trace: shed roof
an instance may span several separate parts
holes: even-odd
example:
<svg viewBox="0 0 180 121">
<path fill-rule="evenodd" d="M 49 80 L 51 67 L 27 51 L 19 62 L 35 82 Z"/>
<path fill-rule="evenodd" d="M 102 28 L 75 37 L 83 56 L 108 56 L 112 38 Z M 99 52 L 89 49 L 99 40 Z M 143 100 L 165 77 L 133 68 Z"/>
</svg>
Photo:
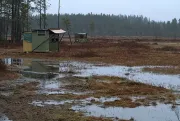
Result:
<svg viewBox="0 0 180 121">
<path fill-rule="evenodd" d="M 56 29 L 52 28 L 54 29 L 50 28 L 52 29 L 37 29 L 33 30 L 33 32 L 36 31 L 50 31 L 56 34 L 62 34 L 67 32 L 62 29 Z"/>
<path fill-rule="evenodd" d="M 56 34 L 62 34 L 67 32 L 61 29 L 48 29 L 51 31 Z"/>
</svg>

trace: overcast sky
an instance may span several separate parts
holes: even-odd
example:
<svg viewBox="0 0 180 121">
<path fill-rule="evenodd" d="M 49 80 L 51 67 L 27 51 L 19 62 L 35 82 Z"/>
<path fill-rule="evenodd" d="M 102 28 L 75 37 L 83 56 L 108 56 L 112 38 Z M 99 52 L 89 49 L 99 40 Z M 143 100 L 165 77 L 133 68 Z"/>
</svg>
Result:
<svg viewBox="0 0 180 121">
<path fill-rule="evenodd" d="M 153 20 L 162 21 L 166 21 L 171 20 L 174 18 L 180 19 L 180 0 L 61 0 L 61 13 L 82 13 L 84 14 L 92 12 L 93 13 L 97 13 L 116 14 L 137 15 L 142 15 L 152 19 Z M 49 0 L 49 2 L 51 5 L 49 8 L 48 13 L 57 13 L 58 9 L 58 1 L 60 0 Z"/>
</svg>

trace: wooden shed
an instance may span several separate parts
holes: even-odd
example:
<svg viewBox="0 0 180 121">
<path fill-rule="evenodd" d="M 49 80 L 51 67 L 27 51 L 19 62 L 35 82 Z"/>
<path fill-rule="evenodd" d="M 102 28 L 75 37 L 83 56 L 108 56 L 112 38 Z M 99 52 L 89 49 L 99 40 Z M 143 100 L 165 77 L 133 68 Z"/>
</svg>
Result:
<svg viewBox="0 0 180 121">
<path fill-rule="evenodd" d="M 32 51 L 35 52 L 55 52 L 59 51 L 59 41 L 61 41 L 61 40 L 66 32 L 67 31 L 65 31 L 61 29 L 50 29 L 46 30 L 33 30 L 32 33 Z"/>
<path fill-rule="evenodd" d="M 79 43 L 84 42 L 88 42 L 88 40 L 87 36 L 88 38 L 87 33 L 75 33 L 74 37 L 75 35 L 75 42 L 81 42 Z"/>
<path fill-rule="evenodd" d="M 36 29 L 38 30 L 33 30 L 33 31 L 28 33 L 24 33 L 23 50 L 25 52 L 55 52 L 59 51 L 60 47 L 59 49 L 59 41 L 61 41 L 63 37 L 66 32 L 67 31 L 65 31 L 61 29 L 38 29 L 40 30 Z"/>
<path fill-rule="evenodd" d="M 23 52 L 31 52 L 32 50 L 32 32 L 24 32 L 23 37 Z"/>
</svg>

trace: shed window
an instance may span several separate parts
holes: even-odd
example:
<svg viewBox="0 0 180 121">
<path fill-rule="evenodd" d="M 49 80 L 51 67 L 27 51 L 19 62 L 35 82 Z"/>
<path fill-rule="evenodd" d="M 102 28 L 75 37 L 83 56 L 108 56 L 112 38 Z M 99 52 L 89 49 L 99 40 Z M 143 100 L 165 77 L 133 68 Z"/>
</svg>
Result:
<svg viewBox="0 0 180 121">
<path fill-rule="evenodd" d="M 38 36 L 45 36 L 46 35 L 46 31 L 37 31 Z"/>
</svg>

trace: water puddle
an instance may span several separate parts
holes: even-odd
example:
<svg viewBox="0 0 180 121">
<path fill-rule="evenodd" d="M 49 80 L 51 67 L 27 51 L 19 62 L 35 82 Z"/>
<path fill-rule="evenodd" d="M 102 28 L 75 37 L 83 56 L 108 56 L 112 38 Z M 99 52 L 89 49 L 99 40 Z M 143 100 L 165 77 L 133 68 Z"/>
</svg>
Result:
<svg viewBox="0 0 180 121">
<path fill-rule="evenodd" d="M 173 106 L 169 104 L 169 105 L 158 103 L 158 105 L 156 106 L 148 106 L 146 107 L 142 106 L 135 108 L 131 108 L 111 107 L 104 107 L 103 104 L 97 105 L 98 104 L 93 104 L 93 102 L 100 102 L 102 103 L 111 101 L 120 100 L 120 98 L 114 97 L 110 98 L 104 97 L 98 98 L 90 97 L 85 99 L 79 100 L 73 100 L 57 101 L 53 100 L 41 101 L 34 101 L 31 103 L 29 104 L 36 106 L 45 107 L 43 106 L 53 105 L 57 106 L 58 105 L 72 104 L 76 105 L 71 107 L 72 110 L 80 112 L 84 112 L 85 115 L 90 116 L 101 117 L 105 117 L 115 119 L 119 118 L 120 119 L 133 119 L 136 121 L 179 121 L 178 118 L 180 115 L 180 108 L 179 106 L 173 107 Z M 133 97 L 131 98 L 137 99 L 144 98 L 142 97 Z"/>
<path fill-rule="evenodd" d="M 48 100 L 46 101 L 34 101 L 31 103 L 29 104 L 33 104 L 31 105 L 42 107 L 48 105 L 63 105 L 67 103 L 73 103 L 73 100 L 60 101 Z"/>
<path fill-rule="evenodd" d="M 176 90 L 180 89 L 180 75 L 156 74 L 149 72 L 143 72 L 142 69 L 147 67 L 149 68 L 153 68 L 158 66 L 139 66 L 135 67 L 119 66 L 110 65 L 98 64 L 85 63 L 76 61 L 50 61 L 46 60 L 30 59 L 15 59 L 7 58 L 2 61 L 8 65 L 17 65 L 21 67 L 21 71 L 24 77 L 42 79 L 50 79 L 48 80 L 62 76 L 67 77 L 73 76 L 82 77 L 89 77 L 94 75 L 103 76 L 112 76 L 123 77 L 132 80 L 145 83 L 153 84 L 159 86 L 163 86 L 167 88 L 175 88 Z M 166 66 L 159 66 L 157 67 L 163 68 Z"/>
<path fill-rule="evenodd" d="M 13 120 L 9 120 L 9 118 L 5 115 L 0 113 L 0 121 L 11 121 Z"/>
<path fill-rule="evenodd" d="M 0 91 L 0 95 L 6 96 L 7 97 L 13 95 L 14 92 L 6 91 Z"/>
<path fill-rule="evenodd" d="M 168 105 L 160 104 L 156 106 L 142 107 L 134 108 L 130 108 L 112 107 L 104 108 L 100 106 L 95 105 L 81 106 L 73 106 L 72 109 L 76 111 L 80 111 L 85 113 L 88 116 L 103 117 L 114 118 L 125 119 L 129 119 L 133 118 L 136 121 L 178 121 L 178 117 L 176 116 L 180 116 L 179 110 L 180 112 L 180 107 L 178 107 L 174 109 L 173 110 L 171 105 Z"/>
<path fill-rule="evenodd" d="M 83 100 L 80 100 L 84 103 L 82 104 L 86 104 L 92 102 L 101 102 L 99 103 L 109 102 L 117 100 L 120 100 L 120 98 L 116 97 L 109 97 L 111 98 L 104 97 L 98 98 L 90 97 L 88 98 L 87 98 Z"/>
<path fill-rule="evenodd" d="M 34 101 L 31 103 L 30 104 L 35 106 L 39 106 L 42 107 L 48 105 L 63 105 L 67 103 L 73 104 L 71 103 L 76 104 L 87 105 L 92 103 L 93 102 L 97 102 L 102 103 L 110 101 L 120 100 L 120 98 L 114 97 L 106 98 L 108 97 L 103 97 L 99 98 L 89 97 L 89 98 L 78 100 L 69 100 L 57 101 L 53 100 L 41 101 Z"/>
<path fill-rule="evenodd" d="M 84 77 L 88 77 L 93 75 L 104 76 L 114 76 L 126 78 L 130 80 L 132 80 L 145 83 L 152 84 L 158 86 L 162 86 L 168 88 L 173 88 L 177 90 L 180 89 L 180 75 L 170 75 L 156 74 L 148 72 L 143 72 L 142 69 L 146 67 L 154 68 L 152 67 L 154 66 L 146 66 L 136 67 L 118 66 L 112 66 L 98 67 L 92 66 L 92 68 L 83 70 L 81 70 L 81 74 L 77 74 L 76 76 Z M 164 68 L 164 66 L 161 67 Z"/>
<path fill-rule="evenodd" d="M 33 59 L 14 59 L 8 58 L 3 60 L 4 63 L 10 66 L 14 64 L 22 75 L 22 77 L 12 83 L 22 84 L 26 82 L 35 81 L 40 82 L 39 89 L 37 92 L 39 94 L 48 94 L 46 95 L 55 94 L 66 94 L 71 93 L 69 94 L 83 95 L 89 93 L 94 93 L 92 92 L 85 92 L 61 88 L 65 85 L 83 83 L 83 81 L 75 78 L 76 77 L 90 77 L 94 75 L 101 76 L 110 76 L 123 77 L 132 80 L 140 82 L 147 83 L 159 86 L 163 86 L 167 88 L 172 88 L 176 90 L 176 91 L 180 90 L 180 75 L 172 75 L 156 74 L 148 72 L 143 72 L 142 69 L 146 67 L 153 68 L 155 67 L 151 66 L 145 66 L 135 67 L 119 66 L 100 64 L 94 64 L 72 61 L 53 61 Z M 34 101 L 30 104 L 37 106 L 56 105 L 63 105 L 67 103 L 75 103 L 79 104 L 72 107 L 72 109 L 76 111 L 80 111 L 84 112 L 87 116 L 107 117 L 124 119 L 128 119 L 133 118 L 138 121 L 178 121 L 178 116 L 180 116 L 179 111 L 180 107 L 177 106 L 175 109 L 172 109 L 172 105 L 159 104 L 156 106 L 151 106 L 145 107 L 141 106 L 137 108 L 132 108 L 110 107 L 106 108 L 102 105 L 96 105 L 92 102 L 99 102 L 102 104 L 105 102 L 120 100 L 120 98 L 114 97 L 109 98 L 105 97 L 98 98 L 91 97 L 81 100 L 74 100 L 56 101 L 52 100 L 42 101 Z M 143 99 L 143 97 L 132 97 L 133 102 L 137 99 Z M 0 121 L 2 119 L 0 114 Z M 5 92 L 4 95 L 8 95 Z"/>
</svg>

